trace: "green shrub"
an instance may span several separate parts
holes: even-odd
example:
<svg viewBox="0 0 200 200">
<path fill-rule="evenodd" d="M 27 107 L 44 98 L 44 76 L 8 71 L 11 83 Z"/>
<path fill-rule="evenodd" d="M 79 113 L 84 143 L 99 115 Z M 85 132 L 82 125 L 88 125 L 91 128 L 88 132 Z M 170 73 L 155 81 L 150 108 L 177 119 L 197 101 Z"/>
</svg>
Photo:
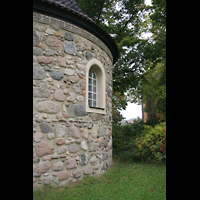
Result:
<svg viewBox="0 0 200 200">
<path fill-rule="evenodd" d="M 166 122 L 162 122 L 153 127 L 148 125 L 144 125 L 144 129 L 140 135 L 133 141 L 128 145 L 131 146 L 132 146 L 133 154 L 133 158 L 136 159 L 144 161 L 149 161 L 149 162 L 153 161 L 156 162 L 164 160 L 166 160 Z"/>
<path fill-rule="evenodd" d="M 112 129 L 113 133 L 112 132 L 113 142 L 113 148 L 114 150 L 123 151 L 129 151 L 130 149 L 129 143 L 133 140 L 141 133 L 144 128 L 143 127 L 143 123 L 142 119 L 138 118 L 133 120 L 133 124 L 117 125 L 113 125 Z"/>
</svg>

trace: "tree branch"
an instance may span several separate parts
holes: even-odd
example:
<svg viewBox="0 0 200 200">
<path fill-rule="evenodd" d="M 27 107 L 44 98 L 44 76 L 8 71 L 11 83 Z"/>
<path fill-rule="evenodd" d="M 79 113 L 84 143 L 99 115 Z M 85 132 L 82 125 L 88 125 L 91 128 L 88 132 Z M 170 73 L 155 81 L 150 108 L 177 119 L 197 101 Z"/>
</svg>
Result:
<svg viewBox="0 0 200 200">
<path fill-rule="evenodd" d="M 96 22 L 98 25 L 100 17 L 102 12 L 103 6 L 106 0 L 104 0 L 102 4 L 100 5 L 101 7 L 98 17 Z"/>
</svg>

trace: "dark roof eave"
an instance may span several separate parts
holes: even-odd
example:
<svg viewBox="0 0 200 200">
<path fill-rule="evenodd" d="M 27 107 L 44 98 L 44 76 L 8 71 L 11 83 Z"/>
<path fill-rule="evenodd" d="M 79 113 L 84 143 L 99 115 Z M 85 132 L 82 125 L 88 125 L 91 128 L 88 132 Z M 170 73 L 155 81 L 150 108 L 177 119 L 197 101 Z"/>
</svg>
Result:
<svg viewBox="0 0 200 200">
<path fill-rule="evenodd" d="M 119 51 L 117 45 L 111 36 L 105 31 L 97 24 L 89 18 L 88 17 L 69 8 L 63 7 L 59 5 L 53 5 L 56 4 L 52 2 L 50 3 L 45 1 L 43 2 L 40 0 L 34 0 L 33 3 L 33 11 L 36 12 L 47 15 L 51 17 L 54 17 L 67 22 L 75 25 L 89 32 L 98 38 L 108 47 L 111 52 L 113 56 L 113 64 L 118 60 L 119 56 Z"/>
</svg>

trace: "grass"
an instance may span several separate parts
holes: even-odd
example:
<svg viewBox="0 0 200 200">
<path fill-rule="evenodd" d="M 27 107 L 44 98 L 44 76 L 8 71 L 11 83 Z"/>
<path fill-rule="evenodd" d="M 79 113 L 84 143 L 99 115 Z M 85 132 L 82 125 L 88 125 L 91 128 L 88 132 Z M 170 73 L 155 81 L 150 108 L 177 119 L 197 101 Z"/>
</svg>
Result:
<svg viewBox="0 0 200 200">
<path fill-rule="evenodd" d="M 142 199 L 149 200 L 153 199 L 156 200 L 166 200 L 166 166 L 162 164 L 148 164 L 128 162 L 123 162 L 120 160 L 114 159 L 114 163 L 102 176 L 96 177 L 92 177 L 86 176 L 81 180 L 74 183 L 69 186 L 51 187 L 53 186 L 45 186 L 41 189 L 33 189 L 33 200 L 39 200 L 43 199 L 48 200 L 67 199 L 82 200 L 105 200 L 109 199 L 122 200 L 138 200 Z"/>
</svg>

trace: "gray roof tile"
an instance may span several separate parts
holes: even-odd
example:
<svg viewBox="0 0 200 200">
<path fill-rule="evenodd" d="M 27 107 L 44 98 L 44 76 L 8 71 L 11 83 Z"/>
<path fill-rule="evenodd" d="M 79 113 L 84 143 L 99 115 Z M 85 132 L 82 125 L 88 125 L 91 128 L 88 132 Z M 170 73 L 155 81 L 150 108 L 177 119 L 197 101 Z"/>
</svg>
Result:
<svg viewBox="0 0 200 200">
<path fill-rule="evenodd" d="M 80 14 L 84 16 L 88 19 L 92 21 L 93 21 L 78 5 L 75 0 L 41 0 L 44 1 L 49 2 L 51 4 L 55 4 L 55 6 L 60 6 L 62 8 L 66 8 L 71 10 L 77 13 L 78 14 Z"/>
</svg>

